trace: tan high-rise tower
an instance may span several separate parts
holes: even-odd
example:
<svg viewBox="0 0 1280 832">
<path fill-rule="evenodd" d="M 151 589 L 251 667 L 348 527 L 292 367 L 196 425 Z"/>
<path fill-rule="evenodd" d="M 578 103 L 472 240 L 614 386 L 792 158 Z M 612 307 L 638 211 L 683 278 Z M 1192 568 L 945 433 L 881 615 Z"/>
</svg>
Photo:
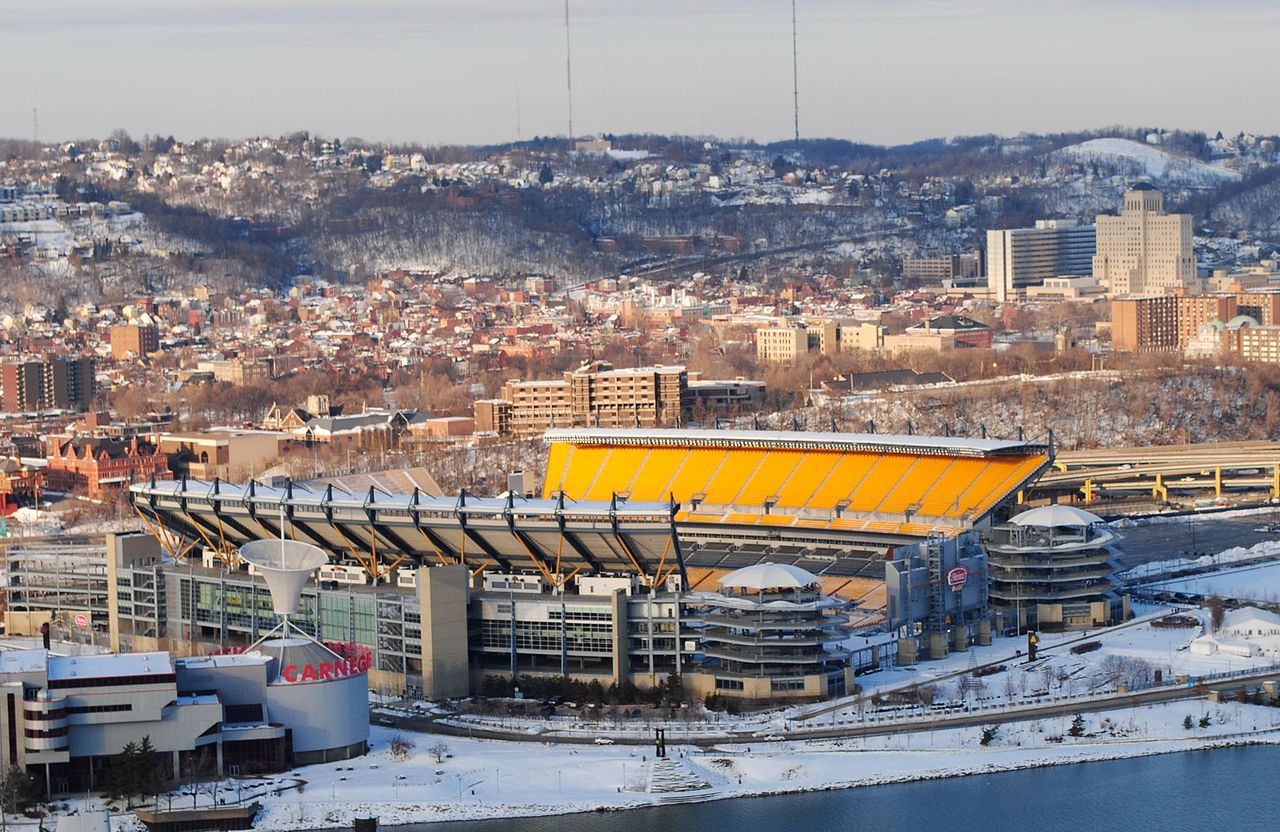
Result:
<svg viewBox="0 0 1280 832">
<path fill-rule="evenodd" d="M 1195 262 L 1192 247 L 1192 216 L 1185 214 L 1168 214 L 1163 210 L 1163 193 L 1146 183 L 1136 185 L 1125 193 L 1123 210 L 1119 216 L 1098 215 L 1096 223 L 1096 253 L 1093 259 L 1093 276 L 1114 295 L 1163 293 L 1192 285 L 1195 277 Z"/>
</svg>

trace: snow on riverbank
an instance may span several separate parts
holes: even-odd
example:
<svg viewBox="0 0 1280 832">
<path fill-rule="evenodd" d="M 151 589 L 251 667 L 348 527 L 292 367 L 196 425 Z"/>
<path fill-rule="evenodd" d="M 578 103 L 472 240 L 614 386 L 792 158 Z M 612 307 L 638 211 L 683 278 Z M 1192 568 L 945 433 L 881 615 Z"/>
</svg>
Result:
<svg viewBox="0 0 1280 832">
<path fill-rule="evenodd" d="M 979 727 L 856 740 L 762 743 L 748 751 L 739 746 L 704 751 L 673 746 L 669 753 L 714 786 L 705 792 L 682 793 L 679 799 L 710 799 L 851 787 L 1182 751 L 1249 742 L 1280 743 L 1280 709 L 1236 704 L 1209 705 L 1198 700 L 1087 716 L 1084 738 L 1069 737 L 1069 717 L 1001 726 L 989 747 L 979 745 Z M 439 740 L 429 735 L 407 735 L 418 745 L 412 757 L 400 763 L 389 757 L 390 730 L 376 728 L 372 755 L 346 764 L 307 767 L 296 771 L 307 783 L 306 788 L 266 799 L 254 827 L 265 832 L 348 826 L 354 817 L 377 816 L 381 825 L 498 817 L 516 817 L 631 808 L 663 803 L 661 796 L 622 791 L 653 752 L 647 747 L 548 745 L 446 738 L 452 756 L 438 765 L 426 749 Z M 1181 725 L 1187 715 L 1196 721 L 1191 731 Z M 1210 726 L 1199 728 L 1200 717 L 1209 716 Z"/>
</svg>

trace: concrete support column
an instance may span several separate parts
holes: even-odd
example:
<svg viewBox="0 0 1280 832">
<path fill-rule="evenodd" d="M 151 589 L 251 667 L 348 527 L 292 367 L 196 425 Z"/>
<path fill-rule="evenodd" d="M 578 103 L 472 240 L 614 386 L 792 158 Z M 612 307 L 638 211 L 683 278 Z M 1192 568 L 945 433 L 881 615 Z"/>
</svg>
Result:
<svg viewBox="0 0 1280 832">
<path fill-rule="evenodd" d="M 900 666 L 911 666 L 916 664 L 918 660 L 918 646 L 915 638 L 902 638 L 898 640 L 897 663 Z"/>
<path fill-rule="evenodd" d="M 417 587 L 421 612 L 421 636 L 424 697 L 431 700 L 464 697 L 469 694 L 470 681 L 468 643 L 468 602 L 469 572 L 465 565 L 452 564 L 443 566 L 421 567 L 417 570 Z"/>
<path fill-rule="evenodd" d="M 620 686 L 630 675 L 629 659 L 627 650 L 628 636 L 628 597 L 625 590 L 620 588 L 613 591 L 611 598 L 611 611 L 613 624 L 612 639 L 612 649 L 613 681 Z"/>
</svg>

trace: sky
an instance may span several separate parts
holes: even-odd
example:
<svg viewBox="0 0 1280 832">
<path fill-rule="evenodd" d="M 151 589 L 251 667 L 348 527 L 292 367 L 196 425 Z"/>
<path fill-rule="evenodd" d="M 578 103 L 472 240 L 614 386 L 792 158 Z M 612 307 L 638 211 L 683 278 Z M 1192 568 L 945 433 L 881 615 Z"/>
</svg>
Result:
<svg viewBox="0 0 1280 832">
<path fill-rule="evenodd" d="M 494 143 L 567 133 L 564 8 L 561 0 L 0 0 L 0 136 L 32 138 L 35 107 L 42 141 L 105 136 L 115 129 L 190 138 L 272 135 L 297 131 L 399 144 Z M 797 0 L 801 135 L 893 144 L 940 136 L 1092 129 L 1116 125 L 1280 134 L 1280 108 L 1274 107 L 1274 49 L 1280 37 L 1280 1 L 1262 0 Z M 793 134 L 790 0 L 571 0 L 574 135 L 644 132 L 777 140 Z"/>
</svg>

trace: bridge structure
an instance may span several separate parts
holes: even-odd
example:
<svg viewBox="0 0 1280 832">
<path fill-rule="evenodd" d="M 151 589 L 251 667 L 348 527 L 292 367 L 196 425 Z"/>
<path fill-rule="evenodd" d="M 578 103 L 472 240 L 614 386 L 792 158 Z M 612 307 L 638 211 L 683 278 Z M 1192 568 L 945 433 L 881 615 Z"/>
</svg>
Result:
<svg viewBox="0 0 1280 832">
<path fill-rule="evenodd" d="M 1280 500 L 1280 442 L 1260 441 L 1061 451 L 1056 455 L 1053 466 L 1045 471 L 1028 490 L 1026 499 L 1071 497 L 1089 504 L 1104 498 L 1145 497 L 1159 501 L 1168 501 L 1176 497 L 1221 499 L 1232 493 L 1258 493 Z"/>
</svg>

